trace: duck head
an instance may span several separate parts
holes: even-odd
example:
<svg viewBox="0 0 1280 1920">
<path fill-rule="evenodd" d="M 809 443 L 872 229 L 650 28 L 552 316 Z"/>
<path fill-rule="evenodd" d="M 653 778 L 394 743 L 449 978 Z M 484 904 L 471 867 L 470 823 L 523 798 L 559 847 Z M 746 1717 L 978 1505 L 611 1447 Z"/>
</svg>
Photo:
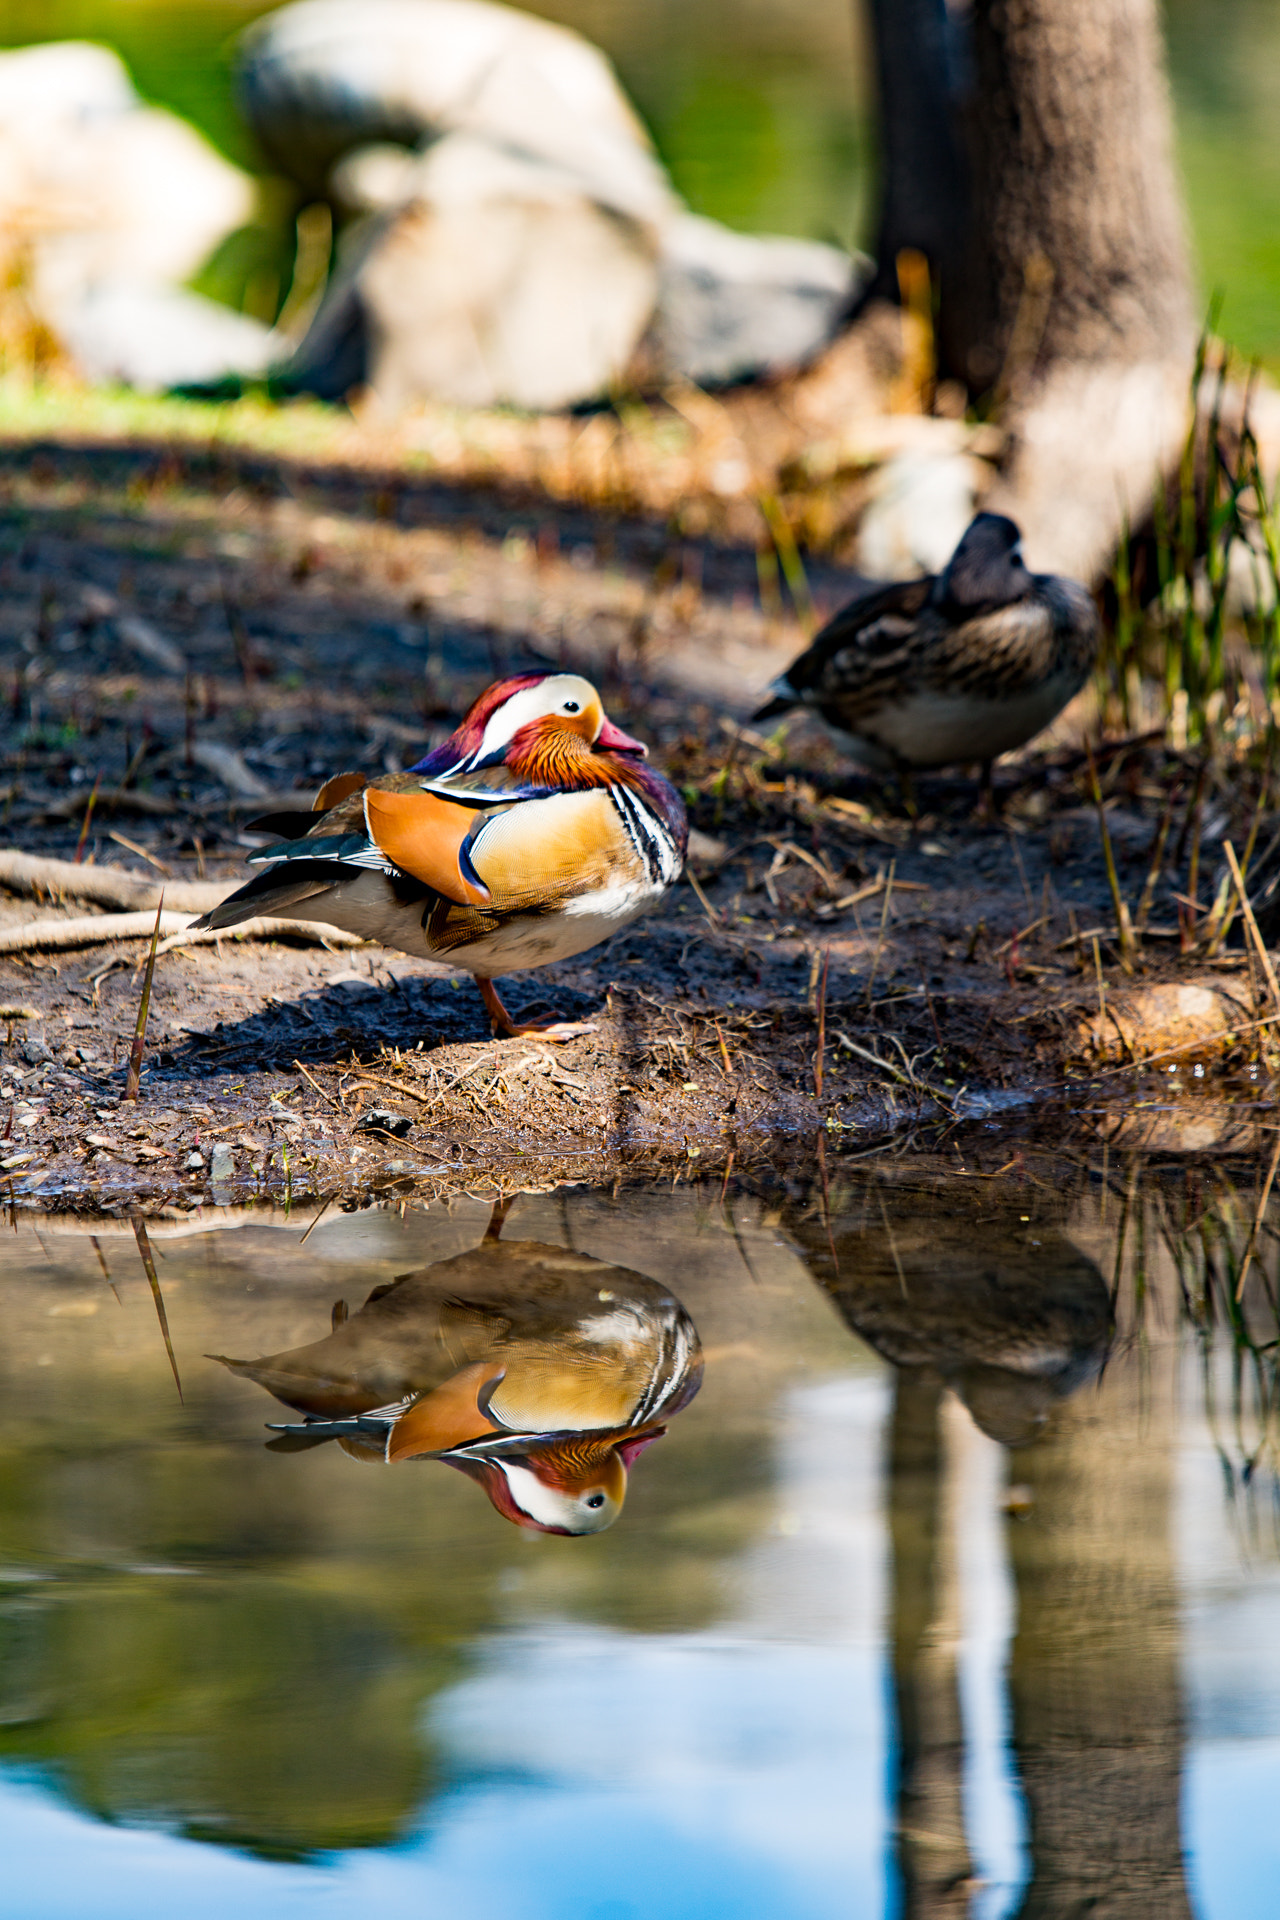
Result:
<svg viewBox="0 0 1280 1920">
<path fill-rule="evenodd" d="M 647 1428 L 542 1436 L 527 1435 L 475 1443 L 436 1456 L 480 1483 L 497 1512 L 517 1525 L 544 1533 L 577 1536 L 598 1533 L 613 1525 L 623 1509 L 630 1467 L 638 1455 L 667 1431 L 663 1424 Z"/>
<path fill-rule="evenodd" d="M 633 762 L 647 757 L 647 748 L 607 720 L 597 689 L 583 677 L 568 673 L 538 673 L 514 676 L 491 686 L 473 703 L 456 732 L 411 770 L 434 778 L 504 765 L 544 785 L 591 783 L 593 775 L 603 782 L 609 777 L 604 757 L 618 755 Z"/>
<path fill-rule="evenodd" d="M 967 528 L 944 571 L 937 578 L 931 595 L 936 605 L 962 619 L 1009 604 L 1023 597 L 1031 588 L 1034 580 L 1024 563 L 1021 550 L 1021 533 L 1015 522 L 1004 516 L 986 512 L 978 514 Z"/>
</svg>

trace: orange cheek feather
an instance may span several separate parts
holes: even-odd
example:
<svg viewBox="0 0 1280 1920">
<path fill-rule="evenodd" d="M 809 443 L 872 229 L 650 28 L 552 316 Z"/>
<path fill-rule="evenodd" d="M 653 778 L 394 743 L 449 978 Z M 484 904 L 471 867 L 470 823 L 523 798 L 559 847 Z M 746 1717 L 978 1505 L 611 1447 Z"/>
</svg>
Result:
<svg viewBox="0 0 1280 1920">
<path fill-rule="evenodd" d="M 491 1362 L 479 1362 L 465 1368 L 410 1407 L 392 1426 L 386 1446 L 386 1459 L 392 1463 L 419 1455 L 442 1452 L 502 1430 L 481 1412 L 477 1403 L 483 1388 L 502 1374 Z"/>
<path fill-rule="evenodd" d="M 460 850 L 479 817 L 474 810 L 425 792 L 401 794 L 371 787 L 365 793 L 366 822 L 370 836 L 389 860 L 446 898 L 462 905 L 482 906 L 490 903 L 489 890 L 465 878 L 460 866 Z"/>
</svg>

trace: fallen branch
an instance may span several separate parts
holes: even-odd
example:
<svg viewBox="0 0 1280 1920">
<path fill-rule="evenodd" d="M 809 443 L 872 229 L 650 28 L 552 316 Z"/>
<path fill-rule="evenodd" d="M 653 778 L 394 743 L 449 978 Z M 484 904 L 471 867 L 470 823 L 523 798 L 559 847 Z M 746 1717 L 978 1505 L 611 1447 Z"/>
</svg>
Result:
<svg viewBox="0 0 1280 1920">
<path fill-rule="evenodd" d="M 114 868 L 80 865 L 70 861 L 33 856 L 15 849 L 0 849 L 0 886 L 29 897 L 62 897 L 125 910 L 156 909 L 163 889 L 171 910 L 191 914 L 205 913 L 226 899 L 233 886 L 214 882 L 162 882 Z"/>
<path fill-rule="evenodd" d="M 154 912 L 138 912 L 34 921 L 23 926 L 0 929 L 0 955 L 39 951 L 57 951 L 99 945 L 118 940 L 150 939 L 155 923 Z M 166 937 L 156 951 L 163 953 L 179 946 L 206 944 L 221 940 L 267 939 L 285 936 L 310 939 L 328 946 L 354 947 L 364 944 L 360 936 L 320 923 L 261 917 L 244 921 L 229 929 L 192 931 L 189 914 L 165 911 L 160 916 L 160 931 Z"/>
</svg>

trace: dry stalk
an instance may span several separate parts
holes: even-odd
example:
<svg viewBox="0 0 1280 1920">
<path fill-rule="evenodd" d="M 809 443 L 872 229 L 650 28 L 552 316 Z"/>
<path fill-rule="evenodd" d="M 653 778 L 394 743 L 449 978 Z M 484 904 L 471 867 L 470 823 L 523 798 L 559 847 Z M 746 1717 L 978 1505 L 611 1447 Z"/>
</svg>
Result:
<svg viewBox="0 0 1280 1920">
<path fill-rule="evenodd" d="M 432 1104 L 436 1096 L 430 1093 L 423 1092 L 407 1084 L 382 1076 L 366 1072 L 362 1072 L 355 1077 L 354 1084 L 358 1086 L 369 1085 L 384 1087 L 404 1096 L 413 1098 L 424 1104 Z"/>
<path fill-rule="evenodd" d="M 823 1090 L 824 1056 L 825 1052 L 827 995 L 831 950 L 828 946 L 824 952 L 817 993 L 817 1037 L 813 1071 L 815 1098 L 821 1101 Z"/>
<path fill-rule="evenodd" d="M 1244 919 L 1265 974 L 1273 1006 L 1280 1010 L 1280 987 L 1269 952 L 1261 936 L 1245 887 L 1245 883 L 1233 845 L 1229 841 L 1224 843 L 1224 850 L 1236 889 Z"/>
<path fill-rule="evenodd" d="M 705 913 L 709 923 L 714 929 L 719 929 L 721 923 L 717 910 L 712 906 L 699 882 L 690 869 L 686 869 L 685 877 L 695 894 Z"/>
<path fill-rule="evenodd" d="M 299 1060 L 295 1059 L 294 1065 L 316 1092 L 332 1107 L 337 1111 L 343 1111 L 339 1103 L 328 1093 Z"/>
<path fill-rule="evenodd" d="M 1031 934 L 1051 923 L 1052 914 L 1045 914 L 1017 932 L 1007 941 L 1000 946 L 992 950 L 991 959 L 998 959 L 1010 952 Z"/>
<path fill-rule="evenodd" d="M 884 897 L 876 950 L 867 984 L 866 995 L 867 1009 L 871 1008 L 874 983 L 885 942 L 888 918 L 891 906 L 896 867 L 896 859 L 890 863 L 885 882 Z"/>
<path fill-rule="evenodd" d="M 150 1285 L 165 1346 L 180 1401 L 184 1398 L 161 1290 L 157 1275 L 145 1224 L 139 1213 L 131 1215 L 133 1228 L 143 1266 Z"/>
<path fill-rule="evenodd" d="M 1111 839 L 1095 763 L 1091 747 L 1086 746 L 1087 762 L 1092 794 L 1098 815 L 1105 865 L 1116 916 L 1121 963 L 1126 972 L 1132 972 L 1132 961 L 1137 951 L 1127 905 L 1121 892 Z"/>
<path fill-rule="evenodd" d="M 101 782 L 100 770 L 96 775 L 87 803 L 79 837 L 72 864 L 79 866 L 82 862 L 91 821 Z"/>
<path fill-rule="evenodd" d="M 140 1004 L 130 1055 L 123 1100 L 136 1103 L 139 1096 L 141 1070 L 163 905 L 163 890 L 157 907 L 151 945 L 144 977 Z"/>
<path fill-rule="evenodd" d="M 1153 844 L 1151 859 L 1138 906 L 1135 923 L 1137 933 L 1141 935 L 1145 931 L 1163 864 L 1164 854 L 1172 819 L 1175 796 L 1171 793 L 1166 801 Z"/>
<path fill-rule="evenodd" d="M 1280 1167 L 1280 1137 L 1278 1137 L 1257 1207 L 1243 1258 L 1235 1292 L 1236 1303 L 1242 1299 L 1245 1284 L 1254 1255 L 1257 1241 L 1278 1167 Z"/>
</svg>

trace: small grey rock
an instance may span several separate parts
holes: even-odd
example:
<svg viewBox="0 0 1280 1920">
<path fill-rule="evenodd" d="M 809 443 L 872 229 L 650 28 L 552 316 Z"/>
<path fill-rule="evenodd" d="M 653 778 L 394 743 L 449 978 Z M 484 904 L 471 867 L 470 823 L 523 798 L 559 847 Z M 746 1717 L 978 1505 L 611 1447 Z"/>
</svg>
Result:
<svg viewBox="0 0 1280 1920">
<path fill-rule="evenodd" d="M 408 1117 L 380 1107 L 373 1107 L 364 1112 L 356 1124 L 355 1131 L 380 1134 L 403 1139 L 410 1132 L 411 1122 Z"/>
</svg>

